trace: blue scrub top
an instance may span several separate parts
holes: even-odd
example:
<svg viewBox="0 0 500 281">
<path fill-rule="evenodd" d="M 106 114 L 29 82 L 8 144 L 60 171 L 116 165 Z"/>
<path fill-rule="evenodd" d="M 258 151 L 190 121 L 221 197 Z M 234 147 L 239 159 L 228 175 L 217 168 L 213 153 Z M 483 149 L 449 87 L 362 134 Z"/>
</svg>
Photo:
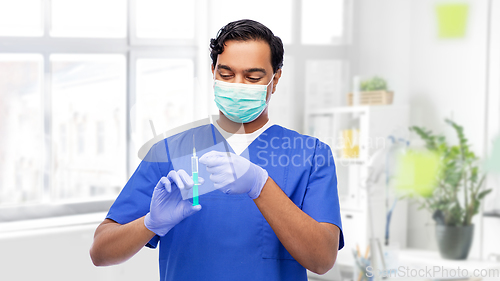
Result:
<svg viewBox="0 0 500 281">
<path fill-rule="evenodd" d="M 286 250 L 249 195 L 227 195 L 217 190 L 200 196 L 201 211 L 183 220 L 163 237 L 156 236 L 146 245 L 154 249 L 160 241 L 159 260 L 160 280 L 176 281 L 181 280 L 284 280 L 288 281 L 307 280 L 306 270 Z M 341 229 L 339 249 L 344 246 L 337 186 L 336 170 L 330 147 L 315 138 L 303 135 L 274 124 L 249 145 L 248 150 L 249 160 L 267 170 L 268 174 L 276 183 L 299 208 L 318 222 L 332 223 Z M 130 222 L 143 216 L 148 213 L 153 190 L 160 178 L 167 175 L 170 170 L 182 168 L 183 159 L 191 156 L 193 144 L 192 135 L 196 135 L 196 147 L 223 151 L 227 149 L 233 151 L 213 125 L 204 125 L 170 137 L 154 145 L 140 164 L 110 209 L 107 218 L 122 224 Z M 205 168 L 200 162 L 200 176 L 208 179 Z"/>
</svg>

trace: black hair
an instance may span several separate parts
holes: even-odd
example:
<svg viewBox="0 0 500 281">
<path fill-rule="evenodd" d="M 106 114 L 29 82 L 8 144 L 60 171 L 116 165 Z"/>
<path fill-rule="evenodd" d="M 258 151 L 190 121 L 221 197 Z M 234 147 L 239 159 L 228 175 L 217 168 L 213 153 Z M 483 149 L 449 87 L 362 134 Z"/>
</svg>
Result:
<svg viewBox="0 0 500 281">
<path fill-rule="evenodd" d="M 282 68 L 284 52 L 283 44 L 280 38 L 274 35 L 272 31 L 264 25 L 256 21 L 247 19 L 234 21 L 227 24 L 218 31 L 216 38 L 212 38 L 210 41 L 210 55 L 214 67 L 216 67 L 217 59 L 218 55 L 224 51 L 225 42 L 229 40 L 243 41 L 252 40 L 263 40 L 269 44 L 271 51 L 271 62 L 273 69 L 273 73 L 276 73 L 278 69 Z"/>
</svg>

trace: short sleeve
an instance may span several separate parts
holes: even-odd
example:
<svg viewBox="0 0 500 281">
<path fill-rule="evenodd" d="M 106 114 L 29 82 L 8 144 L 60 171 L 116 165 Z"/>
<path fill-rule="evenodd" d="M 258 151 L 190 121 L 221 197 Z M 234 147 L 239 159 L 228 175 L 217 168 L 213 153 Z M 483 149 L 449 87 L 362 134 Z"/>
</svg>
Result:
<svg viewBox="0 0 500 281">
<path fill-rule="evenodd" d="M 141 162 L 120 193 L 108 212 L 106 218 L 113 220 L 120 224 L 125 224 L 135 220 L 145 215 L 149 212 L 152 194 L 155 187 L 159 180 L 171 170 L 171 166 L 170 162 L 162 161 L 157 161 L 165 152 L 161 151 L 162 146 L 154 145 L 150 150 L 145 158 Z M 156 248 L 159 238 L 158 236 L 154 236 L 146 246 L 152 248 Z"/>
<path fill-rule="evenodd" d="M 341 219 L 340 208 L 337 185 L 336 169 L 332 153 L 329 146 L 317 140 L 314 156 L 312 160 L 313 165 L 311 170 L 302 208 L 302 210 L 317 221 L 334 224 L 340 228 L 339 251 L 344 245 L 344 240 Z"/>
</svg>

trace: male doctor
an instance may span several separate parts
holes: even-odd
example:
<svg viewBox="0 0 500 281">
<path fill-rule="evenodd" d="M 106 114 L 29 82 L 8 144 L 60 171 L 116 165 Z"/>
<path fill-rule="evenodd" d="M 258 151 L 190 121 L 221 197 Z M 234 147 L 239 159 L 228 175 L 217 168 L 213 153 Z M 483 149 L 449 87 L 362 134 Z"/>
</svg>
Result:
<svg viewBox="0 0 500 281">
<path fill-rule="evenodd" d="M 339 250 L 344 246 L 337 189 L 336 170 L 330 148 L 319 140 L 271 123 L 268 117 L 268 105 L 282 74 L 284 48 L 281 40 L 262 24 L 251 20 L 239 20 L 225 25 L 210 42 L 215 102 L 220 111 L 218 120 L 212 124 L 194 128 L 168 138 L 154 145 L 138 167 L 110 209 L 106 218 L 96 230 L 90 253 L 93 263 L 98 266 L 118 264 L 132 257 L 144 246 L 155 248 L 160 243 L 159 266 L 161 280 L 307 280 L 306 269 L 322 275 L 333 267 Z M 183 200 L 181 193 L 193 188 L 193 180 L 184 169 L 177 169 L 174 159 L 176 152 L 199 145 L 213 145 L 214 149 L 200 156 L 200 172 L 206 172 L 205 183 L 210 181 L 217 190 L 200 196 L 201 205 L 193 206 L 191 200 Z M 221 150 L 217 144 L 222 141 L 230 151 Z"/>
</svg>

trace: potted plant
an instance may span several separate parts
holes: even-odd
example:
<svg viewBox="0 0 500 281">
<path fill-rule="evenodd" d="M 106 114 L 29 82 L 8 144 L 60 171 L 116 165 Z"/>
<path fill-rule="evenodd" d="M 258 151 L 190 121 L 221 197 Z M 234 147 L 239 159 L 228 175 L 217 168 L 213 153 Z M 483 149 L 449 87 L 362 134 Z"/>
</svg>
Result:
<svg viewBox="0 0 500 281">
<path fill-rule="evenodd" d="M 387 90 L 387 85 L 386 81 L 382 78 L 377 76 L 373 77 L 373 78 L 361 81 L 360 86 L 360 90 L 363 91 L 379 91 L 383 90 L 383 91 Z"/>
<path fill-rule="evenodd" d="M 471 149 L 463 131 L 463 127 L 446 118 L 445 122 L 455 130 L 458 140 L 458 145 L 450 145 L 443 135 L 436 135 L 422 127 L 414 126 L 409 129 L 418 134 L 425 142 L 426 149 L 438 155 L 439 169 L 433 190 L 429 196 L 419 196 L 421 207 L 429 210 L 433 214 L 433 218 L 436 222 L 436 235 L 441 257 L 449 259 L 466 259 L 468 255 L 472 241 L 474 227 L 472 219 L 478 212 L 482 200 L 492 189 L 482 190 L 485 175 L 481 175 L 478 164 L 478 158 Z"/>
<path fill-rule="evenodd" d="M 376 76 L 365 80 L 364 80 L 359 83 L 359 91 L 358 103 L 353 102 L 355 98 L 353 93 L 348 93 L 348 104 L 351 105 L 357 104 L 362 105 L 387 105 L 392 103 L 394 93 L 392 91 L 388 91 L 387 83 L 383 78 Z"/>
</svg>

